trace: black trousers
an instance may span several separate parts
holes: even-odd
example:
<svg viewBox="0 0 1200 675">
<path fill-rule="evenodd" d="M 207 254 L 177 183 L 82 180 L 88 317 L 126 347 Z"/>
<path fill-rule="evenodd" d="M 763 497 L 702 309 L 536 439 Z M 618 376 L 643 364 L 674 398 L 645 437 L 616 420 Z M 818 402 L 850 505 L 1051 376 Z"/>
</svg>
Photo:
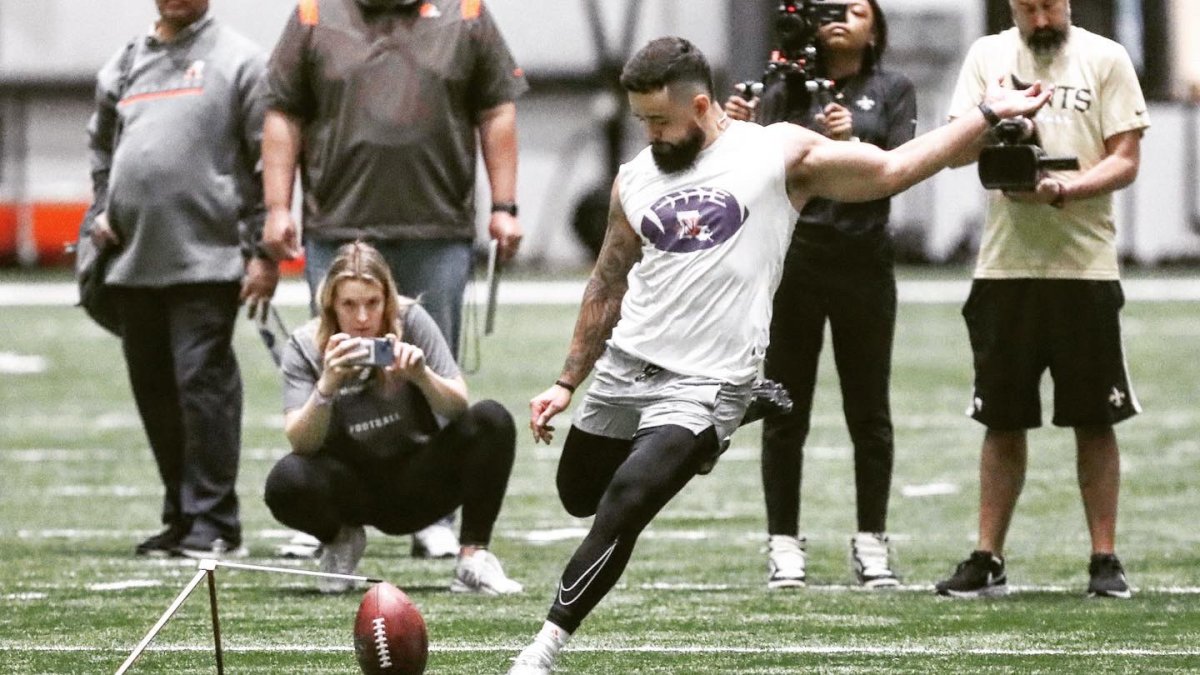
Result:
<svg viewBox="0 0 1200 675">
<path fill-rule="evenodd" d="M 765 355 L 764 375 L 786 386 L 795 404 L 791 413 L 764 419 L 761 464 L 769 534 L 797 535 L 799 531 L 800 499 L 804 445 L 808 434 L 819 360 L 827 320 L 830 328 L 845 417 L 854 452 L 858 531 L 885 532 L 894 453 L 889 394 L 891 363 L 897 306 L 896 289 L 890 242 L 875 239 L 856 243 L 843 239 L 822 247 L 798 238 L 790 247 L 780 285 L 775 296 L 769 346 Z"/>
<path fill-rule="evenodd" d="M 628 563 L 638 536 L 657 514 L 697 473 L 698 469 L 718 451 L 716 434 L 712 427 L 697 435 L 683 427 L 668 425 L 638 431 L 632 440 L 620 440 L 590 434 L 573 427 L 569 431 L 560 461 L 557 478 L 559 495 L 566 510 L 576 517 L 595 516 L 591 529 L 567 564 L 547 618 L 569 632 L 574 632 L 583 620 L 616 583 Z"/>
<path fill-rule="evenodd" d="M 371 525 L 388 534 L 408 534 L 432 524 L 460 505 L 463 509 L 460 540 L 463 545 L 488 545 L 504 498 L 515 455 L 516 433 L 513 417 L 496 401 L 481 401 L 432 437 L 428 443 L 387 466 L 370 467 L 354 465 L 331 453 L 323 452 L 313 455 L 290 454 L 280 459 L 266 478 L 265 501 L 277 521 L 327 542 L 333 539 L 343 525 Z"/>
<path fill-rule="evenodd" d="M 243 397 L 241 375 L 231 343 L 239 304 L 237 283 L 177 285 L 160 289 L 117 287 L 115 295 L 123 327 L 122 346 L 134 398 L 165 489 L 162 512 L 163 524 L 190 524 L 192 533 L 219 536 L 233 542 L 241 542 L 238 498 L 235 489 L 240 453 Z"/>
</svg>

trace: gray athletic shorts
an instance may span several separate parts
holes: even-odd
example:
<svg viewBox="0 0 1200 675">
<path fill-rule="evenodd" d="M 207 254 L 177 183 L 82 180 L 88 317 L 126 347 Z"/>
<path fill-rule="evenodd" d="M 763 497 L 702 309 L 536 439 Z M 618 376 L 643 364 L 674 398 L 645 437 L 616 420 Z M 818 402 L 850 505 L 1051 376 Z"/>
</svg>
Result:
<svg viewBox="0 0 1200 675">
<path fill-rule="evenodd" d="M 574 413 L 573 425 L 585 432 L 610 438 L 631 439 L 638 430 L 665 425 L 680 425 L 696 434 L 714 426 L 718 441 L 726 440 L 738 426 L 751 399 L 752 383 L 736 384 L 709 378 L 677 374 L 613 348 L 610 344 L 596 364 L 594 379 Z"/>
</svg>

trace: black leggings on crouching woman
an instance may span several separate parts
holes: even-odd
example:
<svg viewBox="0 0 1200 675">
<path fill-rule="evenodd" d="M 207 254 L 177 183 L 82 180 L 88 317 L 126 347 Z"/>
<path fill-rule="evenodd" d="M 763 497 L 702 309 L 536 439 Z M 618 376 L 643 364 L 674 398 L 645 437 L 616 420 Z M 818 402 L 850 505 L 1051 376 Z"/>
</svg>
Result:
<svg viewBox="0 0 1200 675">
<path fill-rule="evenodd" d="M 500 509 L 514 460 L 516 433 L 513 418 L 501 404 L 490 400 L 477 403 L 389 471 L 368 472 L 323 453 L 312 455 L 289 454 L 278 461 L 271 471 L 265 485 L 265 500 L 274 517 L 284 525 L 310 534 L 325 542 L 331 541 L 343 525 L 371 525 L 388 534 L 412 533 L 434 522 L 457 507 L 462 505 L 461 542 L 465 545 L 488 545 Z"/>
</svg>

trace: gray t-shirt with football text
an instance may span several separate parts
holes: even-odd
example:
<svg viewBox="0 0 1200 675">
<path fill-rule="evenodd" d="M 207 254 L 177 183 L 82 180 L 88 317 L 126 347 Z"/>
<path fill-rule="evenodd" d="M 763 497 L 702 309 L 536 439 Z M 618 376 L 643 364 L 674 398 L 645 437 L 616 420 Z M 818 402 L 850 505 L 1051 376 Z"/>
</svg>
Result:
<svg viewBox="0 0 1200 675">
<path fill-rule="evenodd" d="M 379 371 L 367 368 L 363 378 L 342 387 L 332 402 L 332 417 L 330 429 L 320 450 L 361 468 L 377 467 L 403 458 L 409 450 L 423 444 L 444 422 L 435 416 L 421 391 L 410 382 L 390 391 L 381 386 Z M 311 395 L 323 370 L 323 355 L 315 342 L 318 319 L 313 319 L 293 332 L 285 348 L 282 360 L 284 412 L 301 408 Z M 416 303 L 406 310 L 402 319 L 401 341 L 417 346 L 425 352 L 427 366 L 442 377 L 455 378 L 461 373 L 437 326 L 428 313 Z"/>
</svg>

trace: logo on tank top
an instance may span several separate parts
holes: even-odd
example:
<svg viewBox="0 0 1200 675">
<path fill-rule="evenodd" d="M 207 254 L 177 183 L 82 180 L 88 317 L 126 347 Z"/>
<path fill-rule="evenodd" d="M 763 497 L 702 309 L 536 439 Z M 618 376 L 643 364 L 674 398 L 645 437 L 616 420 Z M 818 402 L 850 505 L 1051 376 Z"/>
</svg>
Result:
<svg viewBox="0 0 1200 675">
<path fill-rule="evenodd" d="M 721 189 L 700 187 L 673 192 L 659 199 L 642 219 L 640 227 L 642 235 L 658 249 L 666 252 L 689 253 L 712 248 L 728 240 L 742 227 L 749 215 L 748 209 L 742 206 L 730 192 Z"/>
</svg>

